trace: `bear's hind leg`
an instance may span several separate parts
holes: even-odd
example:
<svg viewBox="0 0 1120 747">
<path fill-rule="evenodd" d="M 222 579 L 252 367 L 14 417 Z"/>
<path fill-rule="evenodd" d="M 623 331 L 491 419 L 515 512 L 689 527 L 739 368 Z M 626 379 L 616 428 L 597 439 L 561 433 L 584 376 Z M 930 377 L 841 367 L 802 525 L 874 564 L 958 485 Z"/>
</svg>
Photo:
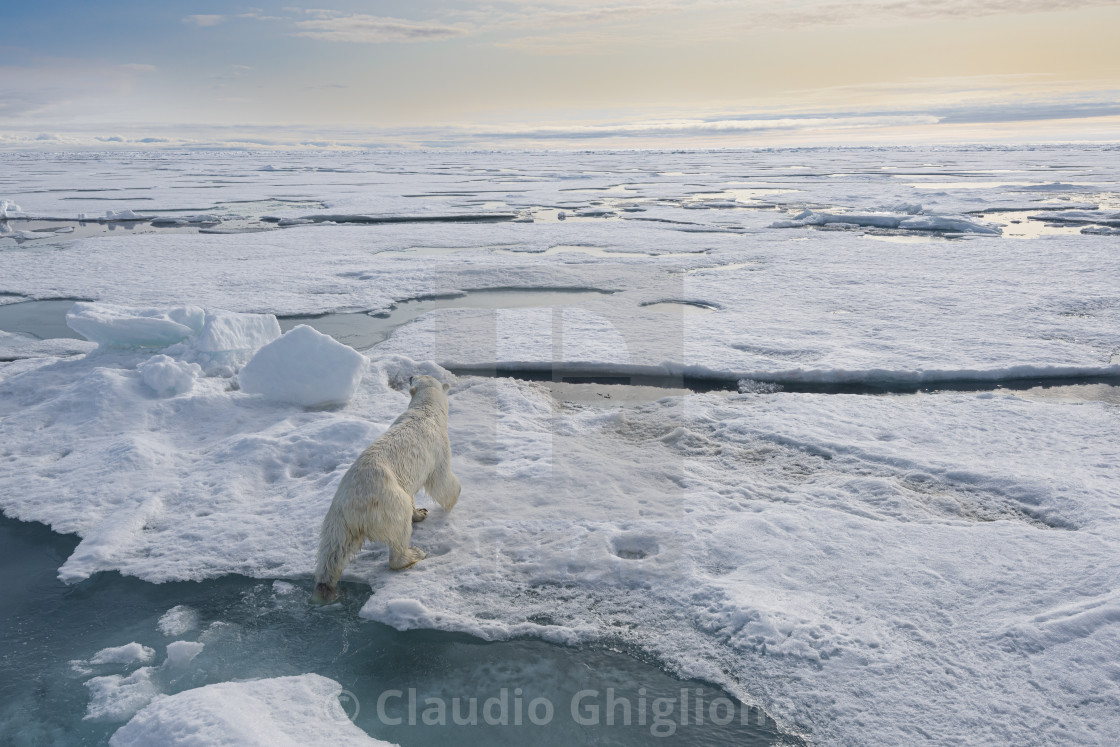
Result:
<svg viewBox="0 0 1120 747">
<path fill-rule="evenodd" d="M 386 521 L 382 529 L 385 534 L 376 538 L 386 542 L 390 549 L 389 567 L 394 570 L 402 570 L 409 567 L 425 557 L 424 551 L 410 545 L 412 525 L 416 511 L 413 497 L 406 495 L 404 491 L 397 487 L 391 501 L 386 501 L 384 508 L 387 512 L 385 517 Z"/>
</svg>

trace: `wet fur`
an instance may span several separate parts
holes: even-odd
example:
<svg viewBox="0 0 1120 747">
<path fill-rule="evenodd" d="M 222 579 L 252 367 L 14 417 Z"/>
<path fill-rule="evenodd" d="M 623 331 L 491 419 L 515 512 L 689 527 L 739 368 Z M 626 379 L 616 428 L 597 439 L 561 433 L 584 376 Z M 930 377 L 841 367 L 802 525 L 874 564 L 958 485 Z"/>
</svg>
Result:
<svg viewBox="0 0 1120 747">
<path fill-rule="evenodd" d="M 322 524 L 315 576 L 316 584 L 313 601 L 326 604 L 338 596 L 338 583 L 345 567 L 358 552 L 366 539 L 387 543 L 390 549 L 390 568 L 396 570 L 407 568 L 425 557 L 424 551 L 410 545 L 412 524 L 426 518 L 427 509 L 415 509 L 414 495 L 422 487 L 446 512 L 455 507 L 462 487 L 450 468 L 451 451 L 447 428 L 448 414 L 447 385 L 429 376 L 415 376 L 411 381 L 409 406 L 378 439 L 363 452 L 344 475 Z"/>
</svg>

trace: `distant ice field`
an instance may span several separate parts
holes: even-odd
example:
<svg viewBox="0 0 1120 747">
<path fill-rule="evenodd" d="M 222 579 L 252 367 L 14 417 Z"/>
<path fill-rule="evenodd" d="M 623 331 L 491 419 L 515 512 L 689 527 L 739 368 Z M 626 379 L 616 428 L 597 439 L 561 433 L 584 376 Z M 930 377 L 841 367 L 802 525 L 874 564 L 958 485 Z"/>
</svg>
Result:
<svg viewBox="0 0 1120 747">
<path fill-rule="evenodd" d="M 313 566 L 319 523 L 348 464 L 407 405 L 407 377 L 425 372 L 450 383 L 452 464 L 465 489 L 450 515 L 435 508 L 413 536 L 429 557 L 405 573 L 388 573 L 386 548 L 369 544 L 346 575 L 373 591 L 359 614 L 398 629 L 454 630 L 489 640 L 529 637 L 572 646 L 594 641 L 644 651 L 681 675 L 715 683 L 814 743 L 1090 744 L 1120 730 L 1120 603 L 1114 581 L 1120 571 L 1120 414 L 1113 386 L 1120 378 L 1120 204 L 1120 150 L 1093 146 L 1008 149 L 828 149 L 703 153 L 420 153 L 356 155 L 198 154 L 0 156 L 6 234 L 0 245 L 0 506 L 8 517 L 39 521 L 82 538 L 58 570 L 68 584 L 111 570 L 154 582 L 244 577 L 306 581 Z M 363 352 L 358 389 L 344 405 L 303 408 L 242 390 L 237 370 L 255 349 L 198 342 L 219 322 L 271 330 L 271 314 L 286 328 L 307 320 Z M 77 300 L 95 303 L 86 316 L 109 324 L 100 348 L 39 322 Z M 673 385 L 662 398 L 646 387 L 617 397 L 626 407 L 598 407 L 611 389 L 578 390 L 589 380 Z M 171 346 L 134 335 L 180 319 L 186 336 Z M 903 397 L 813 393 L 829 389 L 945 389 Z M 730 391 L 688 392 L 688 380 L 735 382 Z M 1061 390 L 999 388 L 1022 380 L 1063 383 Z"/>
</svg>

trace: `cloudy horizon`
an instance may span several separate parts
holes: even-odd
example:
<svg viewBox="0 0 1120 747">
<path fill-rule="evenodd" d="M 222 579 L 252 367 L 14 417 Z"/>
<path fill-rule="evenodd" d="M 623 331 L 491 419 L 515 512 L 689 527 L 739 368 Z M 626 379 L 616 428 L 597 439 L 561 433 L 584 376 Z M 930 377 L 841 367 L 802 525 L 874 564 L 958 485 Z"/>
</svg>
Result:
<svg viewBox="0 0 1120 747">
<path fill-rule="evenodd" d="M 171 3 L 152 5 L 116 0 L 93 7 L 70 1 L 8 9 L 0 36 L 0 149 L 205 148 L 601 148 L 726 147 L 890 143 L 1117 141 L 1120 130 L 1120 56 L 1113 39 L 1120 17 L 1118 0 L 941 0 L 921 3 L 910 0 L 787 0 L 770 4 L 701 0 L 499 2 L 483 6 L 469 3 L 339 2 L 332 8 Z"/>
</svg>

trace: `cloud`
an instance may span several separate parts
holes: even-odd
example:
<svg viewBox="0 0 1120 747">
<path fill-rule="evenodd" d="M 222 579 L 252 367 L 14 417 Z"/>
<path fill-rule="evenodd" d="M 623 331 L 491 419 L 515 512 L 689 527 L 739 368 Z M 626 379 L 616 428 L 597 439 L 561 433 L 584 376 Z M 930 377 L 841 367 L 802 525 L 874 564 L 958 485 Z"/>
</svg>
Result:
<svg viewBox="0 0 1120 747">
<path fill-rule="evenodd" d="M 893 114 L 866 116 L 819 116 L 705 120 L 689 119 L 561 126 L 555 127 L 521 127 L 497 128 L 490 131 L 473 133 L 480 138 L 531 140 L 581 140 L 590 139 L 680 136 L 684 137 L 698 135 L 708 136 L 749 134 L 774 131 L 827 130 L 832 131 L 871 128 L 936 124 L 940 118 L 927 114 Z"/>
<path fill-rule="evenodd" d="M 126 64 L 108 64 L 97 61 L 54 58 L 43 60 L 39 65 L 17 66 L 0 66 L 0 119 L 19 119 L 48 112 L 60 112 L 79 102 L 96 102 L 114 94 L 130 91 L 138 79 L 157 70 L 151 65 L 134 63 Z"/>
<path fill-rule="evenodd" d="M 200 27 L 209 27 L 216 26 L 222 23 L 226 20 L 226 16 L 222 15 L 213 15 L 199 14 L 187 16 L 181 19 L 183 23 Z"/>
<path fill-rule="evenodd" d="M 1116 5 L 1118 0 L 791 0 L 781 3 L 750 3 L 733 0 L 722 0 L 614 2 L 591 2 L 530 4 L 510 10 L 505 6 L 463 12 L 473 29 L 513 32 L 514 36 L 496 40 L 495 45 L 534 54 L 577 55 L 610 51 L 621 45 L 672 46 L 738 38 L 744 33 L 772 28 L 791 29 L 853 25 L 890 25 L 936 20 L 964 19 L 998 15 L 1018 15 L 1068 11 Z"/>
<path fill-rule="evenodd" d="M 852 23 L 913 21 L 972 18 L 1004 14 L 1016 15 L 1077 10 L 1092 7 L 1116 5 L 1116 0 L 855 0 L 848 2 L 824 1 L 782 9 L 771 8 L 745 14 L 748 19 L 776 26 L 794 27 L 848 24 Z"/>
<path fill-rule="evenodd" d="M 295 26 L 300 29 L 293 35 L 327 41 L 357 43 L 389 43 L 433 41 L 457 37 L 470 33 L 467 28 L 459 26 L 361 14 L 328 16 L 329 11 L 304 11 L 308 13 L 321 14 L 318 18 L 296 22 Z"/>
</svg>

